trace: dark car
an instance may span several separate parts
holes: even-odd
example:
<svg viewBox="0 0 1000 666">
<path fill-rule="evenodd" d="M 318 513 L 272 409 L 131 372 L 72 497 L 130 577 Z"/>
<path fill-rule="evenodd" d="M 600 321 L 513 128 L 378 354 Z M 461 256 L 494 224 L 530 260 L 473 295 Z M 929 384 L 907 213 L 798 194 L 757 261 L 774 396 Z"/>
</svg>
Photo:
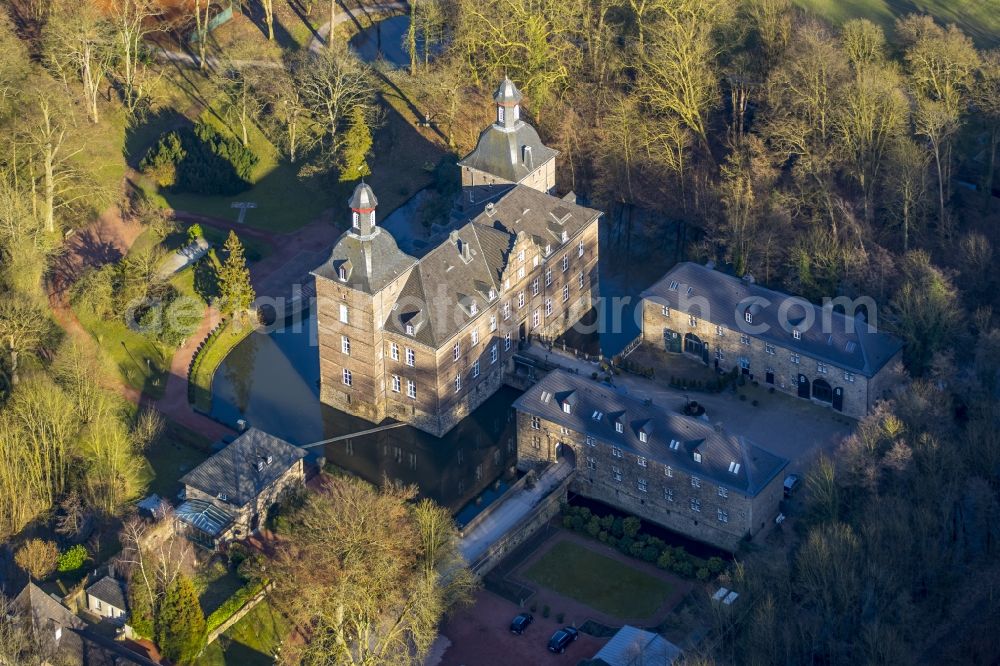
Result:
<svg viewBox="0 0 1000 666">
<path fill-rule="evenodd" d="M 796 474 L 789 474 L 784 480 L 783 487 L 784 485 L 784 497 L 788 498 L 791 497 L 800 484 L 800 477 Z"/>
<path fill-rule="evenodd" d="M 576 628 L 566 626 L 560 629 L 555 632 L 550 639 L 548 645 L 548 650 L 554 653 L 563 653 L 568 645 L 576 640 L 579 634 Z"/>
<path fill-rule="evenodd" d="M 533 616 L 529 613 L 521 613 L 513 619 L 510 625 L 510 631 L 515 634 L 520 635 L 533 621 Z"/>
</svg>

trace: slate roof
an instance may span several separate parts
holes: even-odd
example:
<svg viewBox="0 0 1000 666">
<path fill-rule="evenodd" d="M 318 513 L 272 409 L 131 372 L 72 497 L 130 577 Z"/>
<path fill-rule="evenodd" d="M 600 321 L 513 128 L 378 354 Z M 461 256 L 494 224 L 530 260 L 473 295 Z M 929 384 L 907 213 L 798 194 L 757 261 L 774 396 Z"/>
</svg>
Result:
<svg viewBox="0 0 1000 666">
<path fill-rule="evenodd" d="M 494 122 L 481 132 L 474 150 L 458 162 L 458 166 L 465 166 L 491 174 L 509 182 L 516 183 L 541 166 L 558 155 L 558 151 L 544 145 L 533 127 L 519 119 L 508 129 Z M 531 151 L 524 151 L 526 146 Z"/>
<path fill-rule="evenodd" d="M 353 210 L 366 210 L 373 209 L 377 207 L 378 202 L 371 188 L 367 183 L 361 182 L 356 186 L 348 203 L 349 207 Z"/>
<path fill-rule="evenodd" d="M 295 463 L 307 455 L 304 450 L 256 428 L 250 428 L 222 450 L 206 460 L 193 470 L 180 479 L 183 484 L 197 489 L 214 497 L 224 495 L 227 499 L 221 501 L 240 508 L 257 497 L 260 492 L 284 474 Z M 266 462 L 268 456 L 273 457 L 270 463 Z"/>
<path fill-rule="evenodd" d="M 524 98 L 515 85 L 506 75 L 503 80 L 498 86 L 494 93 L 493 98 L 498 104 L 504 104 L 511 105 L 519 103 Z"/>
<path fill-rule="evenodd" d="M 51 597 L 35 584 L 30 581 L 13 601 L 12 606 L 19 616 L 29 621 L 34 638 L 47 648 L 58 652 L 59 656 L 64 658 L 71 663 L 79 663 L 85 649 L 82 639 L 70 629 L 84 629 L 85 623 L 57 600 Z M 61 627 L 61 636 L 56 643 L 56 631 Z"/>
<path fill-rule="evenodd" d="M 684 313 L 694 315 L 730 329 L 743 330 L 760 339 L 871 378 L 902 348 L 901 340 L 881 331 L 872 331 L 863 319 L 846 316 L 841 312 L 829 311 L 831 330 L 824 330 L 824 309 L 803 298 L 778 292 L 695 263 L 683 262 L 678 264 L 661 279 L 642 293 L 642 297 Z M 787 310 L 787 319 L 793 324 L 809 310 L 814 318 L 814 325 L 800 330 L 800 339 L 795 339 L 793 330 L 786 330 L 779 322 L 779 306 L 790 298 L 798 303 Z M 765 331 L 748 330 L 744 317 L 747 306 L 752 307 L 753 317 L 752 327 L 766 327 Z M 711 306 L 706 313 L 699 305 L 689 301 L 705 298 Z"/>
<path fill-rule="evenodd" d="M 339 277 L 339 268 L 343 265 L 347 270 L 347 284 L 368 294 L 375 294 L 412 266 L 418 260 L 399 249 L 392 235 L 380 227 L 375 227 L 372 237 L 361 237 L 353 230 L 345 232 L 336 243 L 329 258 L 323 264 L 312 271 L 313 275 L 341 283 Z"/>
<path fill-rule="evenodd" d="M 634 454 L 671 466 L 752 497 L 759 493 L 789 462 L 785 459 L 771 454 L 744 437 L 717 430 L 708 422 L 673 412 L 654 403 L 649 404 L 586 378 L 559 369 L 549 373 L 513 403 L 516 409 L 592 437 L 605 445 L 617 446 Z M 570 393 L 575 401 L 570 413 L 564 412 L 561 403 Z M 647 442 L 640 441 L 639 432 L 644 429 L 648 432 Z M 615 420 L 622 421 L 623 433 L 616 432 Z M 702 462 L 696 462 L 693 455 L 698 452 Z M 601 414 L 599 419 L 594 418 L 595 413 Z M 585 455 L 585 451 L 578 451 L 578 455 Z"/>
<path fill-rule="evenodd" d="M 491 287 L 501 299 L 502 276 L 518 234 L 527 234 L 542 250 L 547 243 L 554 251 L 562 245 L 561 232 L 566 230 L 569 243 L 587 225 L 600 216 L 599 212 L 524 186 L 515 186 L 494 204 L 452 233 L 450 237 L 420 259 L 397 298 L 397 306 L 384 323 L 384 328 L 409 337 L 432 348 L 439 348 L 493 303 L 488 297 Z M 468 262 L 463 258 L 461 248 L 465 242 L 470 248 Z M 407 323 L 414 325 L 413 335 L 406 334 Z M 469 303 L 475 303 L 476 313 L 472 313 Z"/>
<path fill-rule="evenodd" d="M 86 589 L 87 594 L 92 596 L 118 609 L 125 610 L 127 606 L 124 589 L 122 583 L 118 580 L 107 575 Z"/>
<path fill-rule="evenodd" d="M 609 666 L 641 666 L 646 665 L 669 666 L 682 655 L 681 649 L 657 634 L 625 624 L 593 657 L 594 660 L 601 660 Z"/>
</svg>

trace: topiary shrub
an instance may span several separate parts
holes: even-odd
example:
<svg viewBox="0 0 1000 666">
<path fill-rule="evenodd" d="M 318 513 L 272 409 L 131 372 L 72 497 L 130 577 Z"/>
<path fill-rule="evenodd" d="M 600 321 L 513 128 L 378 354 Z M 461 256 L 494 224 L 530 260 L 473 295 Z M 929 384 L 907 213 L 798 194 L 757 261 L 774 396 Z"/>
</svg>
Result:
<svg viewBox="0 0 1000 666">
<path fill-rule="evenodd" d="M 59 555 L 57 568 L 60 573 L 65 573 L 79 570 L 84 564 L 88 557 L 87 549 L 81 544 L 77 544 L 67 550 Z"/>
<path fill-rule="evenodd" d="M 148 152 L 140 163 L 140 169 L 156 181 L 160 187 L 182 192 L 210 195 L 232 195 L 250 188 L 252 172 L 258 161 L 256 155 L 233 136 L 223 134 L 209 124 L 199 123 L 192 127 L 166 133 Z"/>
</svg>

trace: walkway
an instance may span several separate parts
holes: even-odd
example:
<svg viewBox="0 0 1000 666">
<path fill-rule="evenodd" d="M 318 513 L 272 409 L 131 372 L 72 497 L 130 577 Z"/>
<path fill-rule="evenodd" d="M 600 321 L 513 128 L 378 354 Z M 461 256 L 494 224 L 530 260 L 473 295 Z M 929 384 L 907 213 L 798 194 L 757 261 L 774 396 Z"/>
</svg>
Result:
<svg viewBox="0 0 1000 666">
<path fill-rule="evenodd" d="M 534 508 L 538 504 L 574 472 L 573 465 L 565 460 L 546 468 L 531 489 L 525 487 L 501 499 L 501 503 L 494 511 L 462 538 L 460 549 L 467 562 L 473 562 L 486 552 L 492 545 L 529 516 Z"/>
</svg>

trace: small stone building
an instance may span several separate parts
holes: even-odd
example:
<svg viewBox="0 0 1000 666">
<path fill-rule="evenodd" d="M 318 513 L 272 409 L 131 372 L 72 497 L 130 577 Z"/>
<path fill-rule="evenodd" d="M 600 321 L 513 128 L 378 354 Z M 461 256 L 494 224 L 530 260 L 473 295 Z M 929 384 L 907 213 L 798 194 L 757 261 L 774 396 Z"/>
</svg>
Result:
<svg viewBox="0 0 1000 666">
<path fill-rule="evenodd" d="M 98 617 L 107 618 L 118 624 L 125 624 L 127 616 L 127 603 L 123 584 L 118 580 L 110 576 L 106 575 L 86 589 L 86 609 Z"/>
<path fill-rule="evenodd" d="M 175 512 L 175 530 L 202 546 L 213 549 L 233 540 L 242 539 L 257 530 L 271 508 L 287 491 L 305 482 L 304 459 L 307 455 L 304 450 L 256 428 L 250 428 L 231 443 L 183 477 L 184 501 Z"/>
<path fill-rule="evenodd" d="M 690 537 L 732 551 L 741 539 L 751 537 L 777 516 L 787 460 L 770 453 L 741 436 L 721 431 L 702 419 L 685 416 L 666 407 L 618 393 L 614 388 L 558 369 L 545 376 L 514 403 L 517 414 L 518 468 L 524 471 L 558 462 L 574 465 L 577 473 L 569 491 L 597 500 Z"/>
<path fill-rule="evenodd" d="M 858 303 L 864 308 L 855 314 L 855 302 L 846 300 L 819 307 L 802 298 L 761 287 L 748 278 L 740 279 L 702 265 L 686 262 L 678 264 L 642 294 L 642 341 L 673 353 L 684 354 L 721 370 L 740 372 L 750 380 L 862 419 L 896 382 L 896 367 L 901 361 L 902 341 L 869 325 L 864 316 L 875 322 L 875 303 Z"/>
<path fill-rule="evenodd" d="M 557 337 L 589 311 L 598 295 L 598 211 L 577 204 L 573 195 L 562 198 L 551 195 L 555 152 L 540 145 L 537 133 L 517 117 L 521 93 L 507 80 L 497 92 L 498 121 L 482 135 L 479 146 L 463 162 L 464 196 L 477 204 L 470 220 L 455 224 L 449 235 L 419 259 L 402 251 L 390 233 L 376 223 L 377 196 L 366 183 L 359 184 L 350 200 L 351 226 L 336 243 L 328 260 L 315 270 L 322 402 L 375 423 L 392 417 L 440 437 L 498 390 L 519 342 L 531 335 Z M 495 178 L 485 190 L 480 182 L 491 169 Z"/>
</svg>

